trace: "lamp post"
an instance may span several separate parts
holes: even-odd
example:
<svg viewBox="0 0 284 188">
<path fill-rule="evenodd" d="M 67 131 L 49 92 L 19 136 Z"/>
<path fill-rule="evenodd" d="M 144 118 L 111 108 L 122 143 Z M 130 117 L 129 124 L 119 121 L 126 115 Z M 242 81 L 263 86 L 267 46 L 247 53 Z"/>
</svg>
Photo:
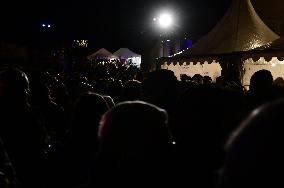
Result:
<svg viewBox="0 0 284 188">
<path fill-rule="evenodd" d="M 168 12 L 163 12 L 159 14 L 158 17 L 153 18 L 153 20 L 158 27 L 160 35 L 160 41 L 159 39 L 160 44 L 159 57 L 163 57 L 168 56 L 170 55 L 169 48 L 170 41 L 169 36 L 169 35 L 173 29 L 173 25 L 174 21 L 173 16 Z"/>
</svg>

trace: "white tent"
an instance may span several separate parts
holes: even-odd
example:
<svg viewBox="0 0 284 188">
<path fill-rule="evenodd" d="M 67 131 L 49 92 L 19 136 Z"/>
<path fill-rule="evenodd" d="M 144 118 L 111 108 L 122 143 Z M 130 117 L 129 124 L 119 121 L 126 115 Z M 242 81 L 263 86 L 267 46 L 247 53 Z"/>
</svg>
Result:
<svg viewBox="0 0 284 188">
<path fill-rule="evenodd" d="M 127 48 L 120 48 L 120 49 L 113 53 L 113 54 L 121 60 L 126 61 L 130 61 L 136 66 L 140 67 L 141 63 L 141 55 L 139 54 L 137 54 Z"/>
<path fill-rule="evenodd" d="M 199 40 L 193 47 L 180 55 L 207 54 L 215 54 L 236 52 L 245 51 L 251 50 L 264 45 L 275 40 L 280 37 L 271 30 L 265 24 L 257 14 L 252 5 L 250 0 L 233 0 L 229 8 L 224 16 L 210 32 Z"/>
<path fill-rule="evenodd" d="M 191 75 L 198 74 L 211 76 L 214 79 L 221 74 L 222 69 L 227 66 L 220 62 L 220 59 L 224 57 L 224 54 L 236 53 L 236 52 L 240 53 L 251 50 L 264 45 L 279 38 L 280 37 L 267 27 L 257 14 L 254 9 L 250 1 L 251 0 L 233 0 L 228 10 L 224 16 L 210 32 L 199 40 L 192 48 L 169 58 L 161 58 L 159 62 L 162 68 L 173 70 L 178 78 L 185 73 L 180 71 L 186 69 L 186 74 Z M 215 64 L 209 69 L 201 68 L 194 72 L 196 64 Z"/>
<path fill-rule="evenodd" d="M 88 56 L 87 55 L 87 59 L 92 60 L 104 60 L 117 59 L 117 56 L 114 55 L 110 52 L 104 48 L 102 48 L 100 49 L 94 53 Z"/>
</svg>

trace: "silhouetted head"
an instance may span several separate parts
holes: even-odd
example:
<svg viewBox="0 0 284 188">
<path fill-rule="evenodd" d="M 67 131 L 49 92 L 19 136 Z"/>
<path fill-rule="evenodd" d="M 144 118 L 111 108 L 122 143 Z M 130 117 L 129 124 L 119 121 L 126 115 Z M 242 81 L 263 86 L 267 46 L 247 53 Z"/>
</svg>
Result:
<svg viewBox="0 0 284 188">
<path fill-rule="evenodd" d="M 265 69 L 258 71 L 253 74 L 250 80 L 250 90 L 253 92 L 266 91 L 264 90 L 271 89 L 273 82 L 273 77 L 270 71 L 268 70 L 263 70 Z"/>
<path fill-rule="evenodd" d="M 284 79 L 282 77 L 278 77 L 274 80 L 273 84 L 276 88 L 283 89 L 284 89 Z"/>
<path fill-rule="evenodd" d="M 180 78 L 182 82 L 186 82 L 191 81 L 191 77 L 185 74 L 182 74 L 180 77 Z"/>
<path fill-rule="evenodd" d="M 108 111 L 102 118 L 100 127 L 99 132 L 99 138 L 102 145 L 103 149 L 111 150 L 116 153 L 124 153 L 126 154 L 135 153 L 151 155 L 164 149 L 168 147 L 170 143 L 170 139 L 168 130 L 167 125 L 167 114 L 164 110 L 157 107 L 151 104 L 143 102 L 137 101 L 131 102 L 124 102 L 119 104 Z M 151 151 L 153 153 L 147 153 Z"/>
<path fill-rule="evenodd" d="M 90 134 L 97 135 L 98 125 L 99 127 L 99 122 L 102 116 L 108 109 L 109 108 L 107 103 L 103 97 L 103 96 L 93 93 L 87 92 L 89 93 L 82 93 L 79 97 L 75 103 L 74 109 L 73 120 L 73 130 L 75 134 L 84 133 Z"/>
<path fill-rule="evenodd" d="M 276 85 L 278 85 L 282 87 L 284 87 L 284 79 L 281 77 L 277 77 L 274 81 L 273 83 Z"/>
<path fill-rule="evenodd" d="M 195 74 L 192 78 L 192 82 L 193 81 L 199 84 L 203 84 L 203 76 L 199 74 Z"/>
<path fill-rule="evenodd" d="M 7 69 L 1 72 L 0 73 L 0 94 L 1 102 L 3 102 L 13 104 L 19 104 L 21 105 L 27 102 L 27 98 L 29 93 L 29 82 L 26 74 L 22 71 L 18 69 L 12 68 L 11 69 Z"/>
<path fill-rule="evenodd" d="M 203 83 L 206 84 L 211 84 L 212 82 L 212 78 L 209 76 L 204 76 L 203 79 Z"/>
<path fill-rule="evenodd" d="M 99 151 L 97 157 L 97 164 L 96 168 L 97 172 L 96 176 L 98 184 L 110 185 L 114 184 L 128 186 L 138 182 L 143 185 L 163 183 L 165 178 L 167 178 L 171 172 L 170 169 L 171 140 L 167 126 L 167 112 L 151 104 L 139 101 L 132 101 L 130 102 L 124 102 L 115 106 L 106 113 L 101 120 L 99 131 Z"/>
<path fill-rule="evenodd" d="M 256 109 L 244 122 L 241 126 L 232 136 L 229 142 L 226 160 L 220 181 L 220 187 L 228 187 L 232 188 L 247 187 L 283 187 L 284 183 L 283 182 L 284 174 L 283 176 L 284 158 L 283 152 L 284 142 L 284 138 L 283 133 L 284 129 L 283 125 L 284 101 L 280 100 L 272 104 L 263 106 Z"/>
</svg>

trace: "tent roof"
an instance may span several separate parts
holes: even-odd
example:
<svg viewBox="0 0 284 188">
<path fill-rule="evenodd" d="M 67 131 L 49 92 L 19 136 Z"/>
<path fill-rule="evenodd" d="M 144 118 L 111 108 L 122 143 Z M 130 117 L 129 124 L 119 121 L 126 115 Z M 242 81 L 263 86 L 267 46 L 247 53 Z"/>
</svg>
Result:
<svg viewBox="0 0 284 188">
<path fill-rule="evenodd" d="M 141 55 L 135 53 L 127 48 L 121 48 L 112 54 L 114 54 L 114 55 L 118 57 L 127 59 L 128 58 L 136 57 L 140 57 Z"/>
<path fill-rule="evenodd" d="M 267 44 L 262 46 L 258 48 L 255 49 L 259 50 L 268 50 L 266 49 L 273 50 L 283 50 L 284 48 L 284 37 L 280 37 L 280 38 L 272 42 L 268 43 Z"/>
<path fill-rule="evenodd" d="M 272 42 L 267 43 L 267 44 L 252 50 L 248 51 L 247 52 L 243 54 L 243 58 L 251 58 L 255 61 L 256 61 L 260 58 L 258 57 L 264 57 L 266 61 L 270 61 L 272 58 L 277 57 L 278 60 L 283 61 L 284 59 L 284 37 L 280 37 L 280 38 Z"/>
<path fill-rule="evenodd" d="M 110 52 L 104 48 L 102 48 L 100 49 L 94 53 L 86 57 L 90 60 L 97 59 L 105 59 L 118 58 Z"/>
<path fill-rule="evenodd" d="M 210 32 L 199 40 L 191 49 L 187 50 L 176 57 L 181 57 L 193 55 L 204 54 L 219 54 L 251 50 L 258 47 L 266 44 L 275 40 L 280 37 L 267 27 L 257 14 L 254 9 L 250 1 L 251 0 L 233 0 L 228 10 L 221 20 L 217 24 Z"/>
</svg>

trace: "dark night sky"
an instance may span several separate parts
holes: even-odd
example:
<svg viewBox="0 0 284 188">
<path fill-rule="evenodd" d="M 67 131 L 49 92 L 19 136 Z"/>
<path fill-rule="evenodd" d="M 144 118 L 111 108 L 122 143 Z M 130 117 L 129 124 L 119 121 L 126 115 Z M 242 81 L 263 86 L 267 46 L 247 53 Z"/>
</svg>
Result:
<svg viewBox="0 0 284 188">
<path fill-rule="evenodd" d="M 5 3 L 1 3 L 0 15 L 1 23 L 1 35 L 2 39 L 10 38 L 14 40 L 25 41 L 35 41 L 43 37 L 40 23 L 47 22 L 53 25 L 52 31 L 51 29 L 48 35 L 57 40 L 87 38 L 91 40 L 94 48 L 106 47 L 111 50 L 121 47 L 128 47 L 139 51 L 142 46 L 146 46 L 151 44 L 151 39 L 157 36 L 157 31 L 155 31 L 152 25 L 152 19 L 157 11 L 161 9 L 168 8 L 173 11 L 179 19 L 174 32 L 178 34 L 185 33 L 194 38 L 198 38 L 211 29 L 221 17 L 224 13 L 231 0 L 169 0 L 165 1 L 159 0 L 126 0 L 122 1 L 108 0 L 80 0 L 76 1 L 58 0 L 44 0 L 40 1 L 5 1 Z"/>
</svg>

